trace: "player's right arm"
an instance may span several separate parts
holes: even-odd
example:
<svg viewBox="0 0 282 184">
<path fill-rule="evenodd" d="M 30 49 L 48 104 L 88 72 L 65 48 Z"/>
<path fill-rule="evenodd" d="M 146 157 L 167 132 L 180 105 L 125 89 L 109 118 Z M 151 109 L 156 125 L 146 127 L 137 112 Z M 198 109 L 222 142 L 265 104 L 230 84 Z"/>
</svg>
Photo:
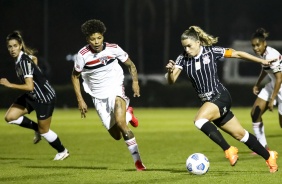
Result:
<svg viewBox="0 0 282 184">
<path fill-rule="evenodd" d="M 71 77 L 72 82 L 75 93 L 78 103 L 78 109 L 80 110 L 81 114 L 81 118 L 85 118 L 86 117 L 87 109 L 87 105 L 84 100 L 81 91 L 80 82 L 79 78 L 80 79 L 81 72 L 84 65 L 84 61 L 80 54 L 78 54 L 74 64 L 74 66 Z"/>
<path fill-rule="evenodd" d="M 259 91 L 259 87 L 261 83 L 267 74 L 264 70 L 262 67 L 261 72 L 257 80 L 257 81 L 253 87 L 253 93 L 256 95 L 258 95 Z"/>
<path fill-rule="evenodd" d="M 173 60 L 169 60 L 169 62 L 166 66 L 167 72 L 165 75 L 167 80 L 169 84 L 171 84 L 175 83 L 175 82 L 179 76 L 181 72 L 181 69 L 177 67 L 175 67 L 175 62 Z"/>
<path fill-rule="evenodd" d="M 85 118 L 86 117 L 87 109 L 87 105 L 84 100 L 81 93 L 79 77 L 80 77 L 80 72 L 78 72 L 74 69 L 73 68 L 72 77 L 71 75 L 72 82 L 74 89 L 77 99 L 78 103 L 78 109 L 80 110 L 81 114 L 81 118 Z"/>
</svg>

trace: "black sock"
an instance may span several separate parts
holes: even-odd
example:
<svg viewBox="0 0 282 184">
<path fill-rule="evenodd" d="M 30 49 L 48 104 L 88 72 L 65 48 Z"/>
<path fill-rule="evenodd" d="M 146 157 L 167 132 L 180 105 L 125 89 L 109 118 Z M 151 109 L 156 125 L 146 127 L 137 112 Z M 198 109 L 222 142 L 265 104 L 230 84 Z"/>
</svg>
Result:
<svg viewBox="0 0 282 184">
<path fill-rule="evenodd" d="M 209 121 L 207 122 L 202 126 L 200 130 L 203 132 L 211 139 L 223 149 L 224 151 L 230 148 L 230 146 L 226 141 L 222 135 L 217 129 L 217 127 L 210 122 Z"/>
<path fill-rule="evenodd" d="M 268 160 L 270 156 L 269 152 L 265 149 L 253 134 L 249 133 L 249 138 L 244 144 L 248 146 L 251 150 L 255 152 L 259 155 L 261 156 L 266 160 Z"/>
<path fill-rule="evenodd" d="M 24 127 L 29 129 L 33 129 L 34 131 L 38 131 L 38 124 L 28 118 L 24 116 L 23 115 L 23 119 L 21 123 L 20 125 L 19 123 L 19 126 Z"/>
<path fill-rule="evenodd" d="M 54 141 L 50 143 L 49 143 L 52 147 L 58 151 L 58 153 L 62 152 L 66 149 L 65 148 L 62 144 L 58 136 L 57 139 Z"/>
</svg>

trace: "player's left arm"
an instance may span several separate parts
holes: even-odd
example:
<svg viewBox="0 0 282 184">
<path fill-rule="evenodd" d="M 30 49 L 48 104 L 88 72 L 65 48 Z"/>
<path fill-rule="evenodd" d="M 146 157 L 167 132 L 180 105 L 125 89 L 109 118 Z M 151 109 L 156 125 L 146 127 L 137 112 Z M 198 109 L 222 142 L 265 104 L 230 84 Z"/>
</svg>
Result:
<svg viewBox="0 0 282 184">
<path fill-rule="evenodd" d="M 134 93 L 133 96 L 135 97 L 139 97 L 140 95 L 140 89 L 138 79 L 138 75 L 137 70 L 135 65 L 130 58 L 127 58 L 127 59 L 124 63 L 127 67 L 132 78 L 132 89 Z"/>
<path fill-rule="evenodd" d="M 227 49 L 225 52 L 224 57 L 229 58 L 238 58 L 246 60 L 249 60 L 255 62 L 260 63 L 264 65 L 269 65 L 273 62 L 276 61 L 277 58 L 265 60 L 261 58 L 254 56 L 248 53 L 243 51 L 239 51 L 232 49 Z"/>
</svg>

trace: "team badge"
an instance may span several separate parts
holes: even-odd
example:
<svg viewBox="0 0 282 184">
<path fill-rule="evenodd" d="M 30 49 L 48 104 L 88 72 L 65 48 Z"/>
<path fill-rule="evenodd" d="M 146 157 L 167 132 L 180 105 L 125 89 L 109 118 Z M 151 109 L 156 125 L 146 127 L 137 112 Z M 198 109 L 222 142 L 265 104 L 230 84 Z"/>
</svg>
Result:
<svg viewBox="0 0 282 184">
<path fill-rule="evenodd" d="M 210 60 L 209 55 L 205 55 L 201 58 L 203 58 L 203 63 L 205 64 L 209 64 L 210 62 Z"/>
<path fill-rule="evenodd" d="M 99 57 L 99 61 L 103 64 L 106 65 L 107 64 L 107 60 L 108 60 L 107 56 L 105 56 L 100 58 Z"/>
</svg>

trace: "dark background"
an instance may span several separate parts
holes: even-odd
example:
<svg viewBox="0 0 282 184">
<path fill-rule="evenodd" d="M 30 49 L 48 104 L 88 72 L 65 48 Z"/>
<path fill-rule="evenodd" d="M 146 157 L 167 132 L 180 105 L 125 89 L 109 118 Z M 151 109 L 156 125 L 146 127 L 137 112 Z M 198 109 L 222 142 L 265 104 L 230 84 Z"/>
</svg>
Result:
<svg viewBox="0 0 282 184">
<path fill-rule="evenodd" d="M 39 62 L 52 84 L 58 86 L 62 86 L 71 84 L 70 77 L 73 65 L 73 61 L 67 61 L 66 56 L 75 54 L 81 48 L 86 44 L 85 39 L 80 30 L 80 27 L 86 20 L 95 18 L 103 21 L 107 27 L 107 31 L 105 35 L 105 41 L 119 44 L 123 49 L 129 53 L 130 57 L 135 63 L 140 74 L 161 74 L 165 73 L 165 65 L 169 59 L 174 59 L 183 51 L 180 42 L 180 36 L 185 29 L 192 25 L 197 25 L 210 34 L 219 37 L 218 46 L 229 47 L 232 41 L 239 39 L 244 40 L 249 40 L 253 32 L 259 27 L 263 27 L 270 32 L 269 40 L 280 40 L 282 27 L 281 13 L 282 1 L 278 0 L 237 0 L 235 1 L 227 0 L 108 0 L 32 0 L 0 0 L 0 78 L 5 77 L 13 82 L 17 81 L 14 69 L 14 63 L 7 52 L 5 37 L 14 30 L 20 30 L 27 45 L 38 50 Z"/>
</svg>

